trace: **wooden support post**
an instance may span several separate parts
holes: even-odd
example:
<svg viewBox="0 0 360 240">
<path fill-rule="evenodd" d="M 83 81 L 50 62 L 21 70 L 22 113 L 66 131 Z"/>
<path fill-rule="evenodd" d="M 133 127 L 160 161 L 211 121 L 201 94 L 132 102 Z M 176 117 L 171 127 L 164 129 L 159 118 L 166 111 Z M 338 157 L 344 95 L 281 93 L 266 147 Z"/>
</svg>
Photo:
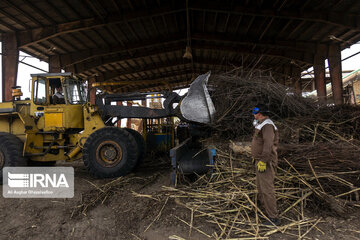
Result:
<svg viewBox="0 0 360 240">
<path fill-rule="evenodd" d="M 315 87 L 317 91 L 317 95 L 318 99 L 321 104 L 326 104 L 326 100 L 327 94 L 326 90 L 325 69 L 325 62 L 326 48 L 323 46 L 319 46 L 317 49 L 317 53 L 315 54 L 314 61 L 314 69 Z"/>
<path fill-rule="evenodd" d="M 331 83 L 334 102 L 336 105 L 343 104 L 343 91 L 342 76 L 341 55 L 341 49 L 339 44 L 334 44 L 329 46 L 328 63 L 329 63 L 330 73 Z"/>
<path fill-rule="evenodd" d="M 18 43 L 17 38 L 15 33 L 3 33 L 2 36 L 2 101 L 12 101 L 12 91 L 11 87 L 16 86 L 17 75 L 19 54 Z"/>
<path fill-rule="evenodd" d="M 117 127 L 121 128 L 121 122 L 122 120 L 121 119 L 117 121 Z M 117 104 L 118 106 L 122 106 L 123 105 L 122 101 L 118 101 Z"/>
<path fill-rule="evenodd" d="M 127 128 L 131 128 L 131 118 L 127 118 Z M 127 101 L 127 106 L 132 106 L 132 102 L 131 101 Z"/>
<path fill-rule="evenodd" d="M 89 100 L 89 101 L 91 105 L 95 105 L 96 89 L 95 87 L 92 87 L 92 84 L 96 81 L 94 77 L 93 77 L 89 79 L 88 84 Z"/>
<path fill-rule="evenodd" d="M 75 65 L 72 65 L 65 67 L 65 71 L 68 72 L 77 73 Z"/>
<path fill-rule="evenodd" d="M 52 73 L 60 73 L 61 71 L 61 66 L 60 57 L 57 55 L 53 55 L 55 56 L 50 56 L 49 59 L 49 72 Z"/>
</svg>

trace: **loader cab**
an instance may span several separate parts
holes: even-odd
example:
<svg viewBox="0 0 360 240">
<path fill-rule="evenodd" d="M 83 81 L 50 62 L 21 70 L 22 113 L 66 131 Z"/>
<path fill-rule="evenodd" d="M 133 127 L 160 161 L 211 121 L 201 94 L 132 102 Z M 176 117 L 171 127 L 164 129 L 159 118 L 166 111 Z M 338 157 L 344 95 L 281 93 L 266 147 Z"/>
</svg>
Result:
<svg viewBox="0 0 360 240">
<path fill-rule="evenodd" d="M 32 98 L 34 104 L 41 105 L 66 104 L 76 105 L 79 104 L 81 105 L 86 103 L 86 91 L 83 84 L 81 80 L 71 73 L 58 73 L 54 74 L 50 73 L 48 74 L 32 74 L 32 81 L 33 85 Z M 53 101 L 56 94 L 62 95 L 65 100 L 61 103 L 57 103 Z M 63 89 L 59 94 L 59 88 Z"/>
<path fill-rule="evenodd" d="M 37 119 L 37 124 L 39 129 L 43 129 L 45 131 L 54 131 L 54 130 L 62 132 L 72 129 L 79 129 L 83 128 L 83 106 L 86 102 L 86 92 L 82 81 L 72 73 L 49 73 L 45 74 L 32 74 L 32 94 L 31 115 Z"/>
</svg>

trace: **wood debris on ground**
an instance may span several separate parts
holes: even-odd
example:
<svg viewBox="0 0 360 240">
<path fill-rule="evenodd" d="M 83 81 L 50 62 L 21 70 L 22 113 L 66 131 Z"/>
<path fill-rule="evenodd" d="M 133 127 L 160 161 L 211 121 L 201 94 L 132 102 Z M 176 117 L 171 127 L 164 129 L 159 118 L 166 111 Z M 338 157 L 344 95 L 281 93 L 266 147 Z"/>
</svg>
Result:
<svg viewBox="0 0 360 240">
<path fill-rule="evenodd" d="M 360 108 L 353 106 L 325 106 L 296 95 L 288 88 L 275 82 L 271 74 L 261 71 L 243 72 L 243 73 L 213 76 L 209 82 L 212 96 L 217 112 L 212 128 L 213 138 L 206 141 L 217 147 L 217 159 L 212 173 L 199 177 L 194 183 L 183 182 L 175 187 L 164 187 L 169 196 L 191 211 L 193 215 L 191 226 L 196 226 L 196 220 L 202 218 L 215 226 L 218 230 L 210 234 L 203 232 L 204 239 L 210 236 L 217 239 L 265 239 L 278 232 L 300 239 L 307 239 L 309 234 L 313 232 L 323 233 L 318 223 L 323 222 L 322 213 L 345 217 L 352 208 L 359 207 L 360 171 Z M 277 201 L 282 222 L 282 226 L 267 226 L 263 224 L 266 218 L 262 208 L 258 203 L 254 167 L 248 154 L 234 154 L 228 146 L 234 141 L 249 141 L 253 132 L 251 108 L 260 103 L 268 103 L 272 118 L 280 131 L 281 140 L 279 152 L 279 163 L 275 184 Z"/>
</svg>

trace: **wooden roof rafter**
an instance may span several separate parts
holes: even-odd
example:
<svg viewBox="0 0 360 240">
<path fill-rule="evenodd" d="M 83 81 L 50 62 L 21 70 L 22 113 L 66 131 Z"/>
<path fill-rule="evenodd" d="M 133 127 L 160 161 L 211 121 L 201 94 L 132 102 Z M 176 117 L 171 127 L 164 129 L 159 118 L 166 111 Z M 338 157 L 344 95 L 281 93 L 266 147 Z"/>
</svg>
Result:
<svg viewBox="0 0 360 240">
<path fill-rule="evenodd" d="M 4 38 L 4 33 L 15 32 L 21 50 L 37 56 L 46 61 L 50 58 L 59 58 L 61 67 L 79 73 L 86 78 L 95 74 L 105 75 L 100 80 L 112 75 L 114 81 L 124 79 L 129 80 L 163 78 L 173 83 L 173 76 L 182 71 L 190 75 L 196 70 L 212 69 L 216 71 L 227 71 L 232 65 L 243 64 L 250 68 L 274 65 L 274 71 L 286 71 L 278 65 L 289 65 L 301 69 L 311 66 L 320 46 L 340 45 L 342 50 L 360 40 L 360 3 L 355 0 L 343 1 L 339 0 L 297 1 L 282 0 L 240 1 L 227 0 L 219 1 L 191 0 L 189 4 L 192 60 L 187 62 L 183 57 L 187 44 L 186 1 L 170 0 L 78 0 L 74 1 L 66 0 L 51 1 L 41 0 L 34 1 L 26 0 L 6 0 L 0 3 L 0 36 Z"/>
</svg>

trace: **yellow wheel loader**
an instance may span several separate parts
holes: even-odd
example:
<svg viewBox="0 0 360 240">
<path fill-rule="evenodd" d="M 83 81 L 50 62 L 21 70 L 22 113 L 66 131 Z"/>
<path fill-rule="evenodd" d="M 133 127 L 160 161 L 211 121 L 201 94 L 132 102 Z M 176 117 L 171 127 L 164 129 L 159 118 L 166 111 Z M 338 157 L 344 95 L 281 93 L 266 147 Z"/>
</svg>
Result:
<svg viewBox="0 0 360 240">
<path fill-rule="evenodd" d="M 199 76 L 193 83 L 186 98 L 182 99 L 175 93 L 163 93 L 166 98 L 164 104 L 166 109 L 151 109 L 144 107 L 116 106 L 111 105 L 111 101 L 144 99 L 147 94 L 107 95 L 97 98 L 95 105 L 91 105 L 87 99 L 87 90 L 83 81 L 72 73 L 48 73 L 44 74 L 32 74 L 32 86 L 31 99 L 21 100 L 21 90 L 17 87 L 13 87 L 13 101 L 0 103 L 0 169 L 7 166 L 52 165 L 60 160 L 71 161 L 82 157 L 84 164 L 93 176 L 101 178 L 122 176 L 131 172 L 144 155 L 144 140 L 138 132 L 130 129 L 123 129 L 106 125 L 112 125 L 112 118 L 157 118 L 176 115 L 181 112 L 179 116 L 190 121 L 203 123 L 210 122 L 215 111 L 208 93 L 206 86 L 210 73 Z M 181 102 L 179 111 L 173 108 L 173 104 Z M 2 182 L 2 170 L 0 180 Z"/>
</svg>

